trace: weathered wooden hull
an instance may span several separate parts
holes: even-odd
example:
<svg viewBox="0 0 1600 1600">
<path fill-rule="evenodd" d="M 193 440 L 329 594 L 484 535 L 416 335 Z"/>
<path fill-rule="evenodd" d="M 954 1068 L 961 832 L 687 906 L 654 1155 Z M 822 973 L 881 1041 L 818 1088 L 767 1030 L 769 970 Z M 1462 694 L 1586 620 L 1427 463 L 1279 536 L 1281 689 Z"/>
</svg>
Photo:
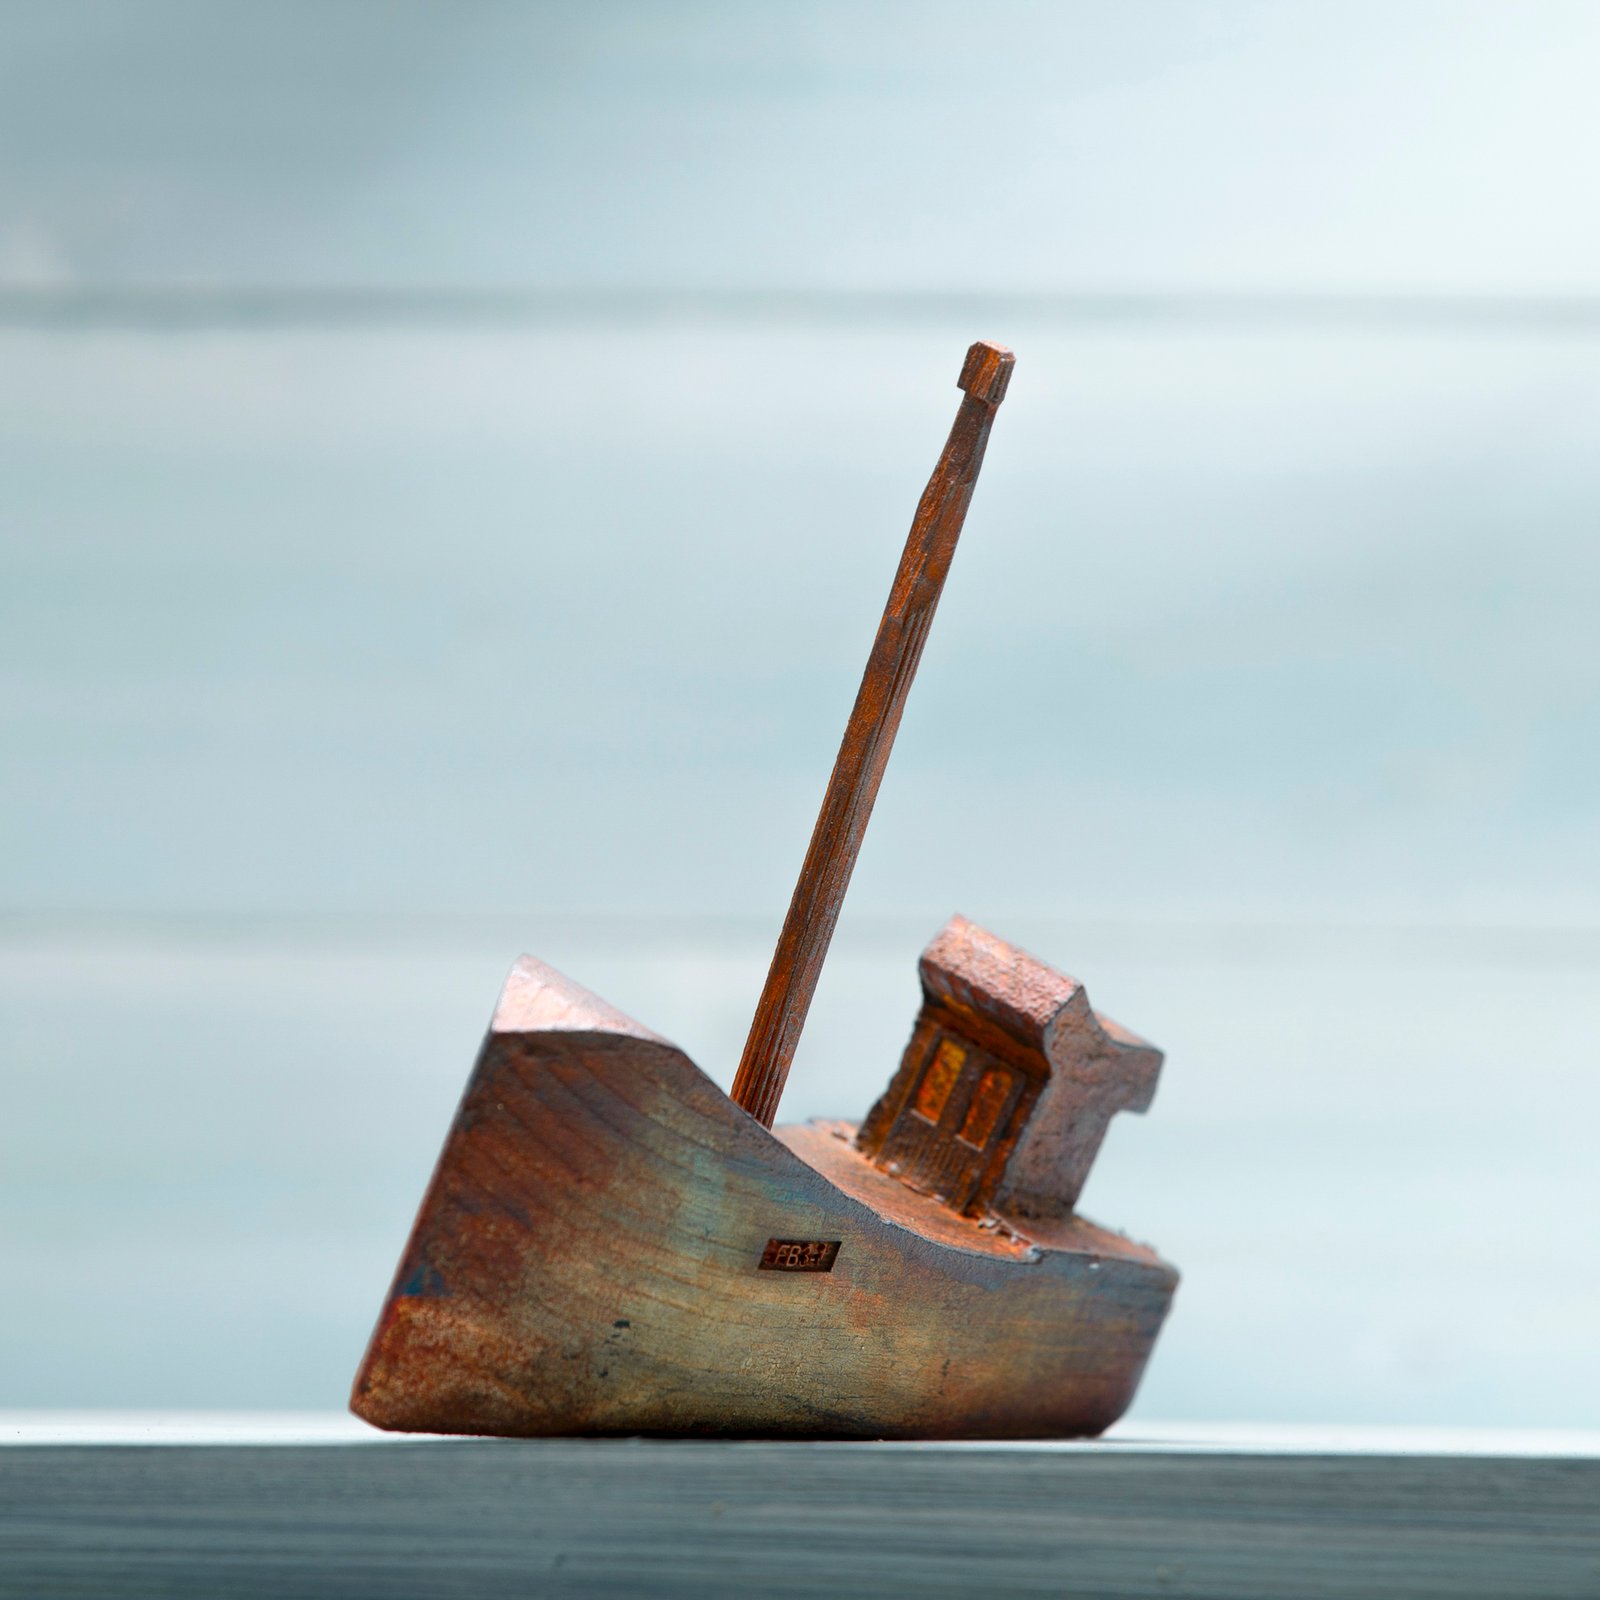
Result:
<svg viewBox="0 0 1600 1600">
<path fill-rule="evenodd" d="M 515 969 L 452 1129 L 353 1391 L 352 1409 L 381 1428 L 459 1433 L 752 1435 L 863 1438 L 1072 1436 L 1100 1432 L 1130 1404 L 1178 1277 L 1148 1249 L 1079 1219 L 1029 1227 L 1029 1238 L 958 1217 L 877 1172 L 832 1128 L 765 1130 L 676 1049 L 527 958 Z M 771 1241 L 838 1244 L 830 1270 L 766 1270 Z"/>
</svg>

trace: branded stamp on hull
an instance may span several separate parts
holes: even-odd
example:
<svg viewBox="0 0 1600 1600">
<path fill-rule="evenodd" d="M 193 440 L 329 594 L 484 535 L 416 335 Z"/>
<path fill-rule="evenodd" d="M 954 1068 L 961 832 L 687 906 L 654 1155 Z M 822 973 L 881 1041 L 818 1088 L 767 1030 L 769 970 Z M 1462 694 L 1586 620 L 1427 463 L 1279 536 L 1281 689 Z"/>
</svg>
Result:
<svg viewBox="0 0 1600 1600">
<path fill-rule="evenodd" d="M 1113 1114 L 1150 1105 L 1162 1054 L 1091 1007 L 1080 983 L 958 916 L 921 953 L 922 1007 L 898 1070 L 864 1121 L 773 1127 L 777 1107 L 1014 360 L 1009 350 L 980 341 L 967 352 L 958 417 L 917 511 L 730 1094 L 725 1094 L 682 1051 L 559 973 L 526 955 L 512 969 L 354 1385 L 353 1410 L 385 1429 L 472 1434 L 1010 1438 L 1097 1434 L 1129 1405 L 1177 1286 L 1177 1273 L 1152 1250 L 1079 1216 L 1075 1204 Z"/>
</svg>

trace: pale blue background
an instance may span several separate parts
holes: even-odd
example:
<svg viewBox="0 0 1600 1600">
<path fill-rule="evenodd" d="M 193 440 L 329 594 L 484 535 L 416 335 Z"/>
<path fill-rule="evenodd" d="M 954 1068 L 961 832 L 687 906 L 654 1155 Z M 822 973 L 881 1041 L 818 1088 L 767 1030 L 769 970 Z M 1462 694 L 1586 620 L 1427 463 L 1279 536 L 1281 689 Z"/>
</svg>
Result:
<svg viewBox="0 0 1600 1600">
<path fill-rule="evenodd" d="M 1600 1108 L 1600 206 L 1600 10 L 1578 4 L 278 4 L 0 3 L 0 1231 L 0 1405 L 339 1405 L 506 964 L 532 949 L 678 1041 L 727 1082 L 909 515 L 952 413 L 961 352 L 975 335 L 1011 342 L 1020 362 L 784 1112 L 858 1115 L 892 1069 L 913 1012 L 918 947 L 958 907 L 1085 979 L 1094 1000 L 1170 1052 L 1154 1112 L 1116 1127 L 1085 1197 L 1089 1213 L 1158 1243 L 1187 1277 L 1139 1406 L 1145 1417 L 1600 1424 L 1594 1132 Z"/>
</svg>

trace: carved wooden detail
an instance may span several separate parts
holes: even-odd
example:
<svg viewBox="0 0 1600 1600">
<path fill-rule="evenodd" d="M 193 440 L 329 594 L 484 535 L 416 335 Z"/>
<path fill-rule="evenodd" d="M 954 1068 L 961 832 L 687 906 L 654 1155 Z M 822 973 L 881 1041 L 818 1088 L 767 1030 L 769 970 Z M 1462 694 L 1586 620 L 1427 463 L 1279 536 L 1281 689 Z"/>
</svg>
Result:
<svg viewBox="0 0 1600 1600">
<path fill-rule="evenodd" d="M 991 1210 L 1024 1218 L 1070 1214 L 1112 1118 L 1120 1110 L 1144 1111 L 1152 1099 L 1162 1060 L 1161 1051 L 1090 1009 L 1083 986 L 958 915 L 926 948 L 919 964 L 925 1000 L 898 1072 L 861 1127 L 859 1146 L 880 1168 L 953 1207 L 978 1216 Z"/>
<path fill-rule="evenodd" d="M 512 970 L 356 1381 L 352 1409 L 380 1427 L 448 1433 L 778 1435 L 851 1438 L 994 1438 L 1088 1434 L 1104 1429 L 1130 1402 L 1178 1280 L 1153 1251 L 1076 1216 L 1075 1203 L 1113 1113 L 1149 1104 L 1161 1053 L 1090 1009 L 1082 985 L 958 917 L 922 953 L 923 1005 L 899 1070 L 859 1131 L 842 1122 L 772 1130 L 775 1112 L 1010 373 L 1011 352 L 980 341 L 967 352 L 956 422 L 919 504 L 729 1096 L 674 1046 L 529 956 Z"/>
<path fill-rule="evenodd" d="M 1026 1437 L 1098 1433 L 1128 1405 L 1171 1298 L 1177 1274 L 1147 1248 L 1077 1218 L 1044 1225 L 1030 1238 L 961 1215 L 885 1175 L 854 1148 L 847 1129 L 816 1124 L 770 1132 L 732 1103 L 681 1051 L 527 956 L 515 968 L 446 1143 L 355 1386 L 354 1411 L 382 1428 L 459 1433 L 673 1433 L 858 1437 Z M 772 1241 L 839 1243 L 830 1271 L 775 1271 L 760 1264 Z"/>
</svg>

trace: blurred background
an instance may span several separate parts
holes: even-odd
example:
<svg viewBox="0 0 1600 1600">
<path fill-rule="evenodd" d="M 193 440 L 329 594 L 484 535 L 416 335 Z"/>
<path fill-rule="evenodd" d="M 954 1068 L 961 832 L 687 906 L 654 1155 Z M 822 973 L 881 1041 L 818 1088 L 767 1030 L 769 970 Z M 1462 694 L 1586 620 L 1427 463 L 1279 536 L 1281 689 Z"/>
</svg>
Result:
<svg viewBox="0 0 1600 1600">
<path fill-rule="evenodd" d="M 967 342 L 1007 341 L 1019 362 L 783 1112 L 859 1116 L 895 1067 L 916 1007 L 916 953 L 955 909 L 1085 980 L 1092 1001 L 1169 1052 L 1152 1114 L 1118 1120 L 1084 1196 L 1088 1214 L 1157 1244 L 1186 1277 L 1134 1414 L 1150 1419 L 1600 1425 L 1594 1128 L 1600 1112 L 1600 453 L 1600 9 L 1576 3 L 718 3 L 8 2 L 0 5 L 0 1028 L 0 1406 L 339 1407 L 509 961 L 532 951 L 679 1043 L 727 1085 L 915 501 L 948 428 Z"/>
</svg>

